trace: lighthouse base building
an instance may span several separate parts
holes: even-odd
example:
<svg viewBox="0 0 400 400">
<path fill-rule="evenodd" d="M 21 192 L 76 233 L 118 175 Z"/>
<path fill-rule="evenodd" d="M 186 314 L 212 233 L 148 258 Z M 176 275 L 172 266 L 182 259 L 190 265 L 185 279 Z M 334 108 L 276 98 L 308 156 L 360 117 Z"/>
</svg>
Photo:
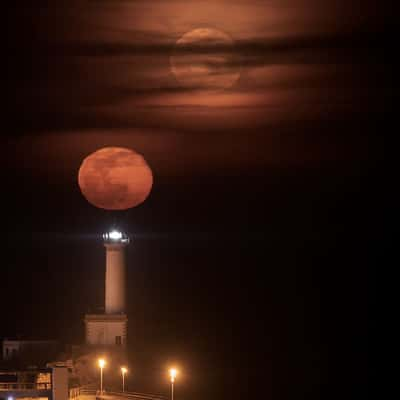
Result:
<svg viewBox="0 0 400 400">
<path fill-rule="evenodd" d="M 109 345 L 124 346 L 126 345 L 127 329 L 127 316 L 124 314 L 118 315 L 96 314 L 87 314 L 84 319 L 85 325 L 85 329 L 86 345 Z"/>
</svg>

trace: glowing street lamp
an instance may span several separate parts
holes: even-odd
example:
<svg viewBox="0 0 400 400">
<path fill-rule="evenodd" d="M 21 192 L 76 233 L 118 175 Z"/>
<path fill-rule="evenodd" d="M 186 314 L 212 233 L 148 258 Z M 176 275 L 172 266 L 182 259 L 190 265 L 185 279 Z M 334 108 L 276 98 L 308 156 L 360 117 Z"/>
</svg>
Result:
<svg viewBox="0 0 400 400">
<path fill-rule="evenodd" d="M 124 393 L 125 389 L 125 375 L 128 371 L 127 368 L 123 367 L 121 367 L 122 379 L 122 390 Z"/>
<path fill-rule="evenodd" d="M 175 379 L 177 375 L 178 371 L 174 368 L 171 368 L 169 371 L 171 386 L 171 400 L 173 400 L 174 396 L 174 385 Z"/>
<path fill-rule="evenodd" d="M 103 392 L 103 368 L 105 367 L 106 363 L 107 362 L 103 359 L 99 359 L 98 362 L 98 364 L 100 368 L 100 389 L 101 395 Z"/>
</svg>

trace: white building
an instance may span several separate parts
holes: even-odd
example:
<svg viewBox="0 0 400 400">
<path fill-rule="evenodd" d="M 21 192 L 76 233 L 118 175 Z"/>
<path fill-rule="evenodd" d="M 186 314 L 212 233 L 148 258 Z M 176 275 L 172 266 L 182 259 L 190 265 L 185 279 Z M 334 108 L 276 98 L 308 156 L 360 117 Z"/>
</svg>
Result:
<svg viewBox="0 0 400 400">
<path fill-rule="evenodd" d="M 55 351 L 58 345 L 58 342 L 53 340 L 20 340 L 4 339 L 2 345 L 2 356 L 4 360 L 10 360 L 19 356 L 25 352 Z"/>
<path fill-rule="evenodd" d="M 66 367 L 57 367 L 51 368 L 31 370 L 7 371 L 0 371 L 0 398 L 15 400 L 68 400 L 69 396 L 68 385 L 68 372 Z"/>
</svg>

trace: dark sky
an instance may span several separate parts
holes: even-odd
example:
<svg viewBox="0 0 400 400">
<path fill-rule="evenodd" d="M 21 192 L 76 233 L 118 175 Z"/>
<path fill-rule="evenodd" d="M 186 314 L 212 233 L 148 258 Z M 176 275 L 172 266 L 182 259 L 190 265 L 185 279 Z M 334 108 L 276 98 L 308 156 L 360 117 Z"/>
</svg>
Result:
<svg viewBox="0 0 400 400">
<path fill-rule="evenodd" d="M 258 397 L 275 399 L 364 398 L 375 373 L 369 362 L 369 349 L 374 331 L 377 261 L 384 242 L 379 168 L 383 155 L 382 136 L 390 90 L 383 43 L 387 42 L 385 7 L 371 1 L 316 0 L 223 1 L 72 0 L 52 2 L 20 2 L 6 7 L 7 40 L 3 41 L 4 62 L 7 70 L 3 83 L 3 112 L 2 201 L 3 259 L 0 277 L 1 337 L 19 335 L 58 338 L 73 344 L 83 340 L 83 314 L 103 302 L 104 254 L 100 234 L 116 221 L 135 236 L 129 251 L 129 353 L 139 381 L 154 381 L 154 391 L 168 390 L 159 373 L 173 360 L 182 368 L 181 395 L 186 400 Z M 139 207 L 123 212 L 104 211 L 91 206 L 80 193 L 76 175 L 84 157 L 103 146 L 129 146 L 143 155 L 154 173 L 154 187 L 148 199 Z M 232 87 L 216 91 L 181 86 L 169 65 L 176 41 L 185 33 L 200 27 L 218 29 L 228 34 L 234 42 L 235 61 L 226 68 L 240 69 L 240 77 Z"/>
</svg>

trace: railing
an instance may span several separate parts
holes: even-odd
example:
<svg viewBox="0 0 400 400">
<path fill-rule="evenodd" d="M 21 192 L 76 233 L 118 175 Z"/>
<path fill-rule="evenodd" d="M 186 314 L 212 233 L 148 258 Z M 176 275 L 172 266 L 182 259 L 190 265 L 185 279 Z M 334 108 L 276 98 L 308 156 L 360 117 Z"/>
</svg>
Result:
<svg viewBox="0 0 400 400">
<path fill-rule="evenodd" d="M 70 388 L 69 391 L 69 399 L 74 399 L 80 396 L 80 388 L 78 387 L 74 387 L 76 388 Z"/>
<path fill-rule="evenodd" d="M 102 396 L 99 390 L 96 395 L 96 397 L 109 396 L 121 397 L 129 399 L 146 400 L 166 400 L 166 397 L 161 395 L 152 394 L 148 394 L 136 392 L 121 392 L 107 391 L 103 391 L 103 395 Z"/>
<path fill-rule="evenodd" d="M 0 391 L 19 390 L 51 390 L 51 383 L 35 383 L 13 382 L 1 382 L 0 385 Z"/>
<path fill-rule="evenodd" d="M 86 386 L 71 388 L 69 390 L 69 399 L 75 399 L 79 397 L 81 395 L 88 395 L 95 396 L 96 394 L 96 389 L 93 388 L 92 385 L 86 385 Z"/>
<path fill-rule="evenodd" d="M 80 389 L 80 395 L 96 395 L 98 391 L 95 389 Z"/>
<path fill-rule="evenodd" d="M 119 397 L 129 400 L 168 400 L 165 396 L 153 394 L 134 392 L 124 392 L 103 390 L 103 394 L 99 389 L 94 389 L 90 387 L 83 387 L 71 388 L 69 391 L 69 399 L 74 400 L 83 395 L 96 396 L 96 399 L 104 399 L 110 397 Z"/>
</svg>

